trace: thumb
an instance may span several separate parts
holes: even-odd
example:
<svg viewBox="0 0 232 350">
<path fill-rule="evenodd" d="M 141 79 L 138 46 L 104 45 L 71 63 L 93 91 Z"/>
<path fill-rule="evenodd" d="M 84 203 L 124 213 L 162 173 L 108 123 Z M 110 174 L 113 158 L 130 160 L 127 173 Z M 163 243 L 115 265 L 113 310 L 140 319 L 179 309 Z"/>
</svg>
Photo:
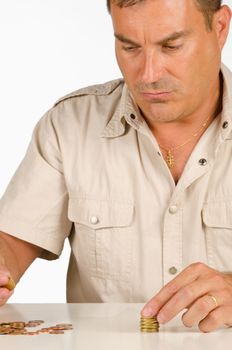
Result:
<svg viewBox="0 0 232 350">
<path fill-rule="evenodd" d="M 15 285 L 15 284 L 11 276 L 9 271 L 5 266 L 1 265 L 0 266 L 0 287 L 2 287 L 6 288 L 10 290 L 14 289 Z"/>
</svg>

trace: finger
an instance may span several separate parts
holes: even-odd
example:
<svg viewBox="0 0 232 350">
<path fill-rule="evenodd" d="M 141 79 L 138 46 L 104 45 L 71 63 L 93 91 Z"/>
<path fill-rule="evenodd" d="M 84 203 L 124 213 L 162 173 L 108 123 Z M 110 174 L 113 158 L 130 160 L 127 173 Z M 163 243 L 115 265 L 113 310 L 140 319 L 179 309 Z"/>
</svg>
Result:
<svg viewBox="0 0 232 350">
<path fill-rule="evenodd" d="M 196 300 L 191 306 L 182 316 L 182 320 L 183 324 L 187 327 L 191 327 L 196 324 L 198 324 L 212 311 L 221 304 L 221 300 L 219 304 L 219 297 L 216 297 L 217 303 L 216 305 L 214 300 L 213 300 L 212 296 L 208 295 L 204 295 L 204 296 Z"/>
<path fill-rule="evenodd" d="M 0 271 L 0 287 L 6 285 L 8 283 L 10 276 L 6 275 L 8 274 L 2 273 Z"/>
<path fill-rule="evenodd" d="M 224 325 L 232 324 L 232 307 L 230 306 L 231 307 L 225 306 L 227 307 L 219 307 L 214 310 L 207 315 L 199 324 L 199 329 L 203 332 L 210 332 L 215 330 Z"/>
<path fill-rule="evenodd" d="M 200 263 L 196 263 L 191 265 L 184 270 L 175 278 L 165 286 L 161 290 L 159 293 L 146 304 L 141 313 L 147 317 L 153 313 L 154 316 L 158 314 L 157 318 L 160 323 L 166 323 L 174 317 L 181 311 L 185 308 L 189 306 L 195 299 L 207 293 L 210 288 L 211 290 L 213 286 L 213 282 L 207 285 L 198 278 L 201 277 L 207 273 L 212 270 L 205 265 Z"/>
<path fill-rule="evenodd" d="M 7 268 L 3 265 L 0 265 L 0 286 L 2 286 L 8 283 L 8 282 L 10 278 L 10 273 Z"/>
<path fill-rule="evenodd" d="M 4 276 L 0 276 L 0 288 L 5 288 L 9 290 L 10 291 L 14 289 L 16 285 L 12 277 L 9 277 L 5 275 Z"/>
<path fill-rule="evenodd" d="M 0 287 L 2 287 L 2 286 L 10 290 L 14 289 L 15 287 L 15 283 L 9 271 L 4 265 L 0 265 Z"/>
<path fill-rule="evenodd" d="M 13 290 L 11 291 L 7 290 L 9 289 L 4 288 L 0 288 L 0 305 L 4 305 L 11 296 L 13 294 Z"/>
<path fill-rule="evenodd" d="M 204 298 L 200 305 L 194 303 L 199 299 L 211 291 L 217 290 L 218 286 L 215 287 L 215 278 L 209 278 L 208 279 L 202 278 L 198 278 L 197 280 L 190 284 L 180 289 L 176 294 L 171 297 L 159 311 L 157 318 L 160 323 L 165 323 L 169 321 L 183 310 L 186 308 L 191 309 L 194 304 L 195 306 L 194 310 L 199 307 L 204 309 L 206 305 L 204 305 Z M 213 301 L 213 297 L 208 295 L 208 300 L 209 298 L 213 309 L 215 307 L 215 301 Z M 201 304 L 203 302 L 203 307 Z M 198 316 L 201 317 L 201 315 Z"/>
<path fill-rule="evenodd" d="M 11 296 L 15 287 L 15 285 L 14 281 L 10 275 L 10 272 L 5 268 L 6 267 L 1 265 L 0 268 L 0 306 L 4 305 Z"/>
<path fill-rule="evenodd" d="M 203 274 L 212 270 L 204 264 L 200 263 L 194 263 L 185 269 L 176 277 L 162 288 L 159 293 L 148 302 L 144 307 L 141 312 L 142 316 L 146 317 L 156 315 L 161 308 L 167 303 L 169 299 L 175 295 L 180 289 L 190 284 L 198 278 Z"/>
</svg>

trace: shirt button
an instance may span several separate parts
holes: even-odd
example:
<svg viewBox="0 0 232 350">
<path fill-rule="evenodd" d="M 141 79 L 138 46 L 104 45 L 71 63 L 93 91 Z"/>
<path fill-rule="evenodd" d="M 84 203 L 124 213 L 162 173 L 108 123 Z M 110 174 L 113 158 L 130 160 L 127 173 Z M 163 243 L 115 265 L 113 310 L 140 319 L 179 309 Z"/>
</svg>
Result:
<svg viewBox="0 0 232 350">
<path fill-rule="evenodd" d="M 228 127 L 228 123 L 229 122 L 225 121 L 222 126 L 224 130 L 225 129 Z"/>
<path fill-rule="evenodd" d="M 199 160 L 199 164 L 202 166 L 205 166 L 207 164 L 207 160 L 203 158 Z"/>
<path fill-rule="evenodd" d="M 92 216 L 90 219 L 90 223 L 94 225 L 95 225 L 99 222 L 99 218 L 95 216 Z"/>
<path fill-rule="evenodd" d="M 173 205 L 169 207 L 169 213 L 171 214 L 175 214 L 176 213 L 178 209 L 176 205 Z"/>
<path fill-rule="evenodd" d="M 175 275 L 177 272 L 178 271 L 176 267 L 174 266 L 173 266 L 169 268 L 169 272 L 171 275 Z"/>
</svg>

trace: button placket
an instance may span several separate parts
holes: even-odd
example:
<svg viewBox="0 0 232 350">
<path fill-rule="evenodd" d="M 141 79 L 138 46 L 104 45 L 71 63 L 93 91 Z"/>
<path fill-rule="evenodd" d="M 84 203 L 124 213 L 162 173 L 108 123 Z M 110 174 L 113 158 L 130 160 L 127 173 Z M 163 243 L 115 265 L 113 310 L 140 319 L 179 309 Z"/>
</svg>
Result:
<svg viewBox="0 0 232 350">
<path fill-rule="evenodd" d="M 168 208 L 168 209 L 164 218 L 163 245 L 163 280 L 164 284 L 168 283 L 179 270 L 182 264 L 182 212 L 180 209 L 180 203 L 171 203 Z"/>
</svg>

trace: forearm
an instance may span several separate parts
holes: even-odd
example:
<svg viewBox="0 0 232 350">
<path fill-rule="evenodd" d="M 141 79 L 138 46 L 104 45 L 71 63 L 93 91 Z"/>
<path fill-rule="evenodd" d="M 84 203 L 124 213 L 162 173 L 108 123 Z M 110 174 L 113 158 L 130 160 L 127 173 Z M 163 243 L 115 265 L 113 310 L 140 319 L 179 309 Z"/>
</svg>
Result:
<svg viewBox="0 0 232 350">
<path fill-rule="evenodd" d="M 5 266 L 16 283 L 17 283 L 23 274 L 32 262 L 41 254 L 42 248 L 41 248 L 30 243 L 16 238 L 0 231 L 0 266 Z"/>
<path fill-rule="evenodd" d="M 10 245 L 8 241 L 3 238 L 1 234 L 0 235 L 0 270 L 4 269 L 6 268 L 16 283 L 17 283 L 20 278 L 22 274 L 22 271 L 20 271 L 20 264 L 17 258 L 16 254 L 14 254 L 14 250 L 13 249 Z"/>
</svg>

